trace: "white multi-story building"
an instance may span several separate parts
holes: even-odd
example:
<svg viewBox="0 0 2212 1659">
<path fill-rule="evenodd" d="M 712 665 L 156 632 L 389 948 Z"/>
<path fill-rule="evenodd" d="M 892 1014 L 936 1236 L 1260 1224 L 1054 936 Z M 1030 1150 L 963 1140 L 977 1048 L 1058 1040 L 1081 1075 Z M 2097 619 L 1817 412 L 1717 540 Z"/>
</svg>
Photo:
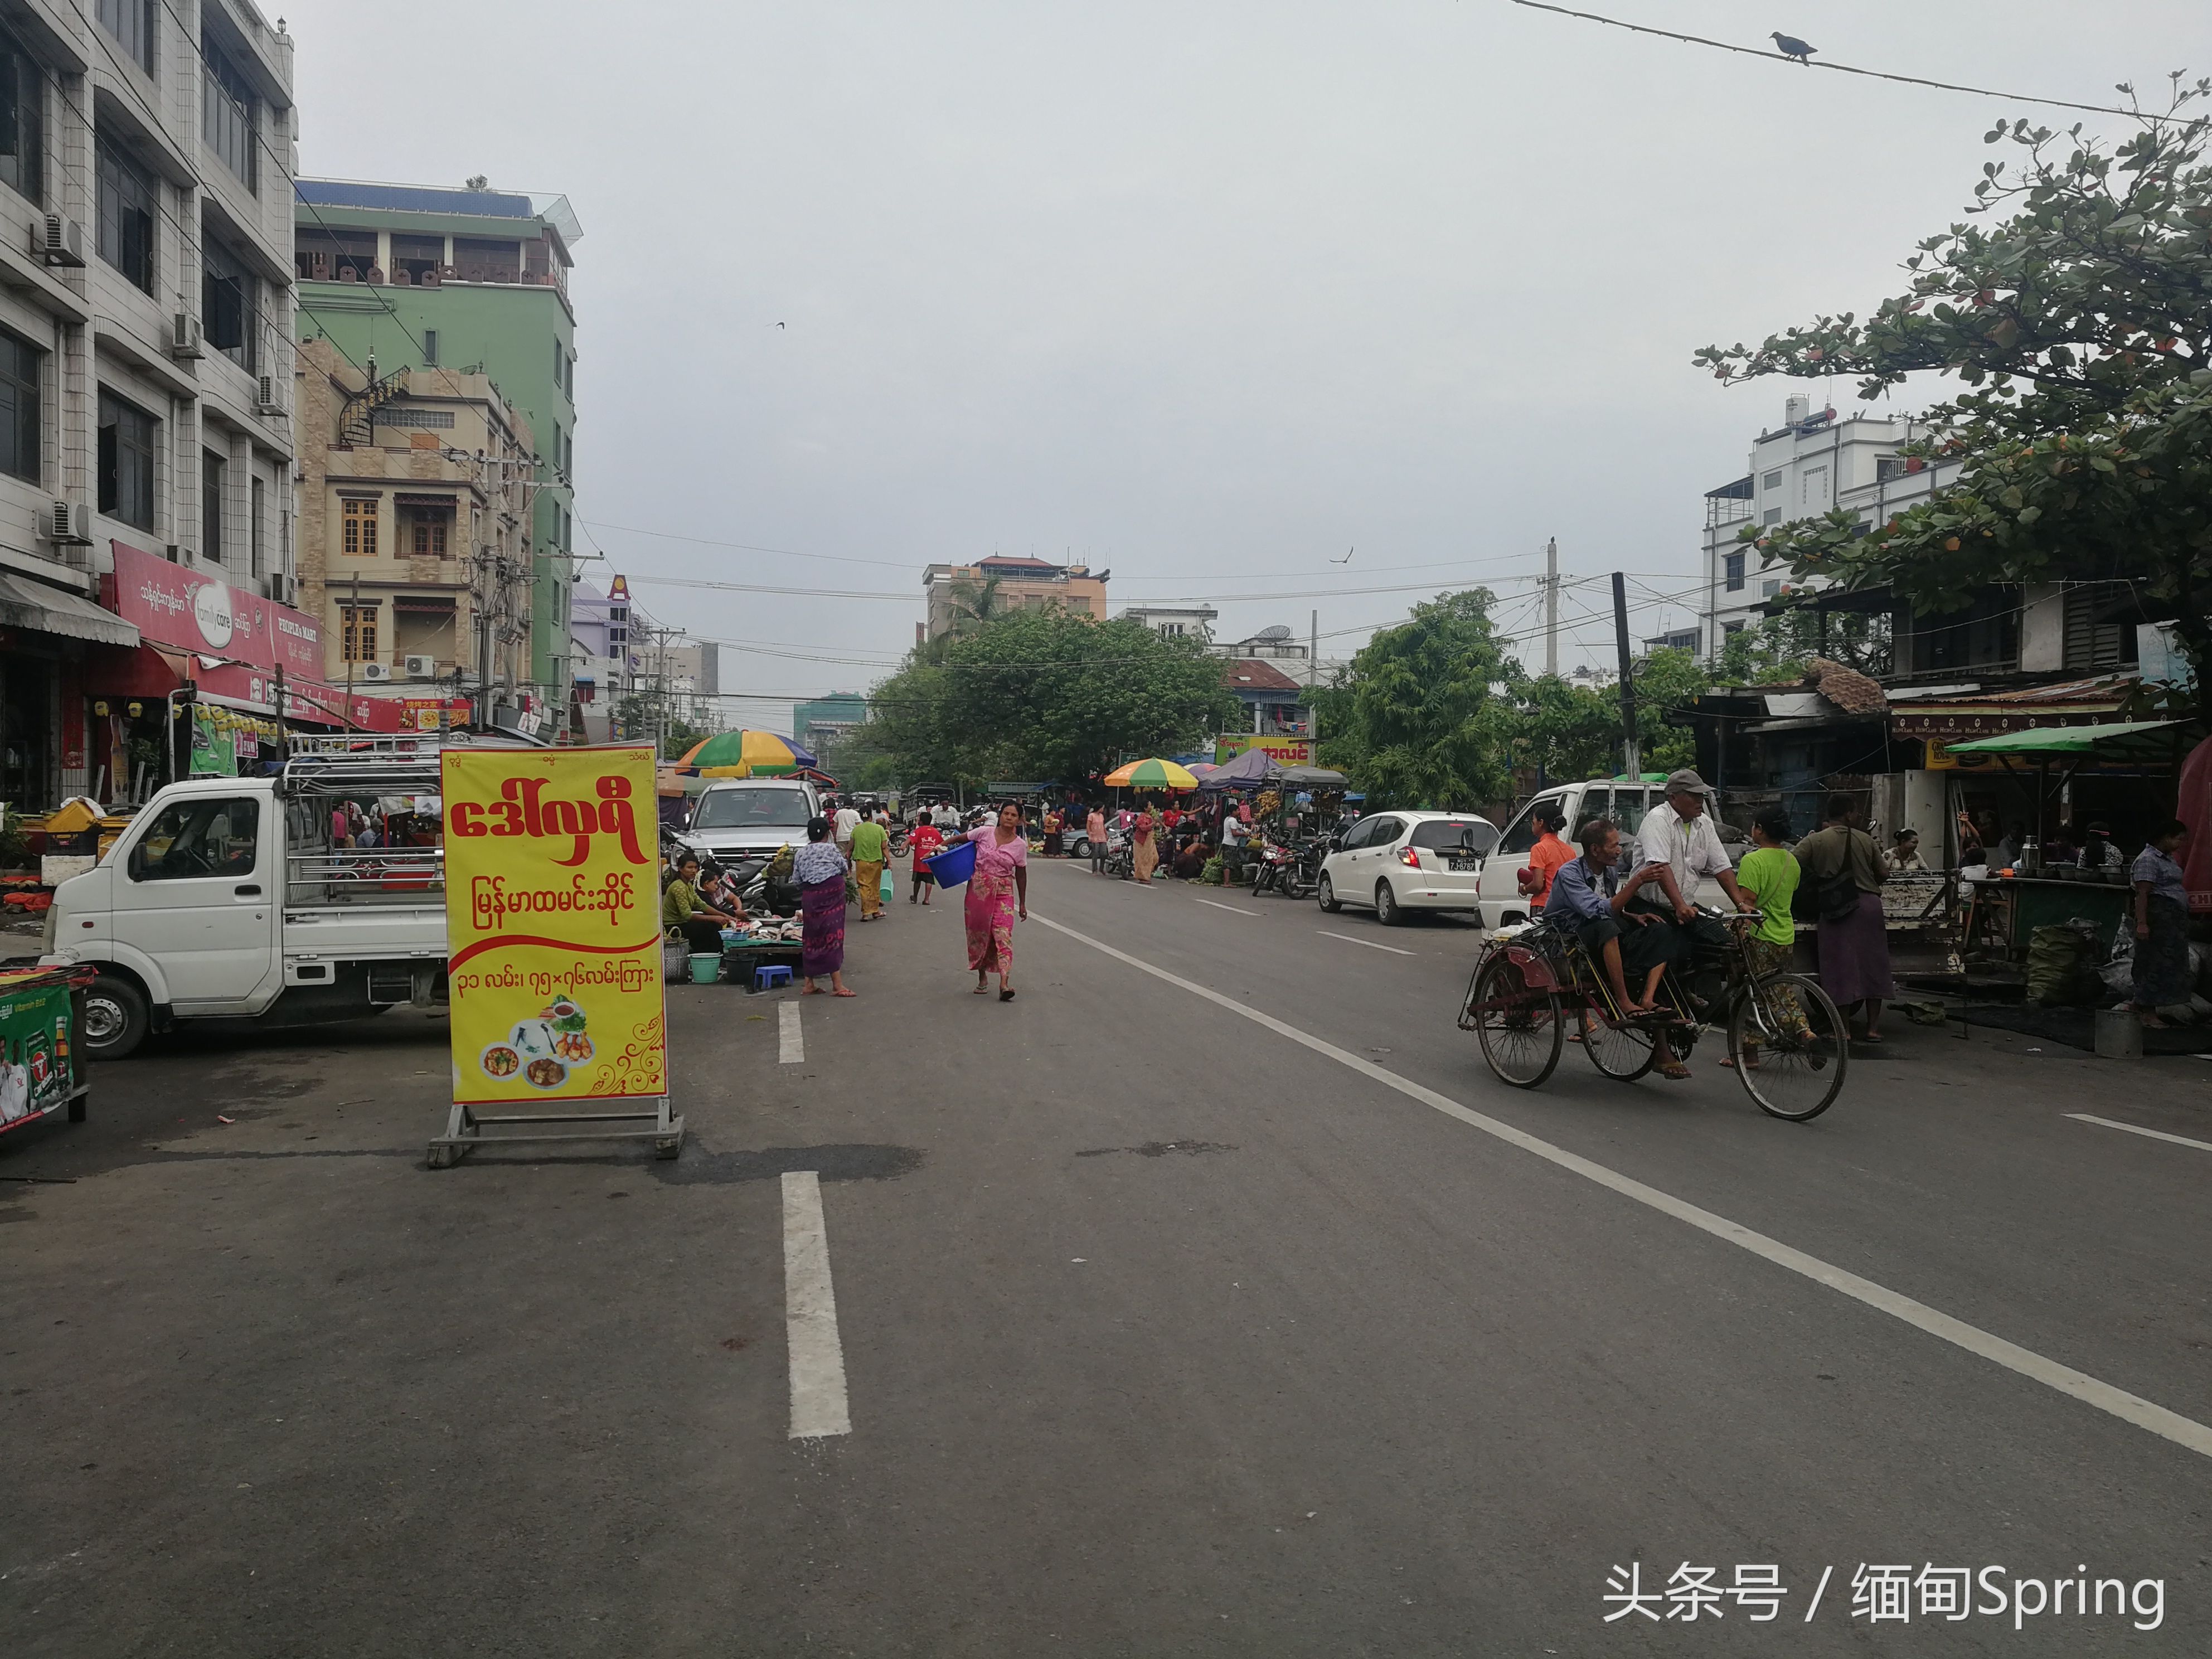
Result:
<svg viewBox="0 0 2212 1659">
<path fill-rule="evenodd" d="M 1813 412 L 1808 398 L 1792 396 L 1781 428 L 1762 433 L 1752 449 L 1748 474 L 1706 494 L 1703 598 L 1695 649 L 1717 659 L 1729 635 L 1757 623 L 1784 593 L 1818 592 L 1824 580 L 1796 577 L 1739 537 L 1747 523 L 1764 528 L 1841 508 L 1855 516 L 1860 534 L 1872 533 L 1892 517 L 1957 481 L 1963 462 L 1905 457 L 1900 451 L 1925 431 L 1914 416 L 1837 418 L 1832 408 Z M 1892 614 L 1893 677 L 2088 673 L 2131 668 L 2140 648 L 2126 582 L 2039 584 L 1978 592 L 1966 606 L 1939 617 L 1916 617 L 1882 592 L 1853 595 L 1850 609 L 1872 608 Z"/>
<path fill-rule="evenodd" d="M 1203 605 L 1193 606 L 1130 606 L 1120 613 L 1122 619 L 1137 621 L 1164 636 L 1210 638 L 1213 624 L 1220 615 L 1217 608 Z"/>
<path fill-rule="evenodd" d="M 1814 411 L 1808 397 L 1790 396 L 1781 428 L 1762 432 L 1752 447 L 1747 474 L 1707 493 L 1704 541 L 1704 597 L 1694 649 L 1717 659 L 1728 635 L 1759 621 L 1771 601 L 1800 585 L 1785 564 L 1774 563 L 1739 537 L 1747 523 L 1764 528 L 1826 514 L 1838 507 L 1855 513 L 1868 529 L 1932 493 L 1940 467 L 1903 458 L 1899 452 L 1917 433 L 1914 418 L 1838 417 L 1832 407 Z M 1940 468 L 1946 482 L 1955 476 L 1955 465 Z"/>
<path fill-rule="evenodd" d="M 0 797 L 26 805 L 90 787 L 115 732 L 87 732 L 88 702 L 108 685 L 135 693 L 159 682 L 118 659 L 140 641 L 136 627 L 36 617 L 44 592 L 94 596 L 118 544 L 199 571 L 233 592 L 280 602 L 289 591 L 293 448 L 288 404 L 293 384 L 292 179 L 295 171 L 292 41 L 244 0 L 11 0 L 0 19 L 0 577 L 33 599 L 10 606 L 21 642 L 0 665 L 0 719 L 9 733 Z"/>
</svg>

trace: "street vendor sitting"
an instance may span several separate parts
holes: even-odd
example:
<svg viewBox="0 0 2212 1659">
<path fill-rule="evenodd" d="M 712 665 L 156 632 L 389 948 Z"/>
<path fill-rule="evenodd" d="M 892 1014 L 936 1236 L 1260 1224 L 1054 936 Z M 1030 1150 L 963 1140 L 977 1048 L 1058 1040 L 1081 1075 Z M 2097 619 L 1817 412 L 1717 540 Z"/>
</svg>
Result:
<svg viewBox="0 0 2212 1659">
<path fill-rule="evenodd" d="M 740 904 L 734 915 L 708 906 L 698 893 L 700 861 L 696 854 L 687 851 L 679 857 L 677 876 L 663 895 L 663 928 L 683 933 L 694 954 L 719 954 L 722 948 L 721 929 L 745 919 Z"/>
<path fill-rule="evenodd" d="M 1639 868 L 1624 882 L 1614 867 L 1620 855 L 1620 829 L 1607 817 L 1586 819 L 1576 832 L 1583 855 L 1559 866 L 1553 873 L 1543 915 L 1552 923 L 1571 929 L 1589 957 L 1601 962 L 1617 1005 L 1624 1015 L 1653 1012 L 1660 979 L 1677 951 L 1677 933 L 1657 915 L 1624 908 L 1645 883 L 1656 879 L 1649 868 Z M 1625 974 L 1630 969 L 1642 975 L 1641 996 L 1631 995 Z"/>
</svg>

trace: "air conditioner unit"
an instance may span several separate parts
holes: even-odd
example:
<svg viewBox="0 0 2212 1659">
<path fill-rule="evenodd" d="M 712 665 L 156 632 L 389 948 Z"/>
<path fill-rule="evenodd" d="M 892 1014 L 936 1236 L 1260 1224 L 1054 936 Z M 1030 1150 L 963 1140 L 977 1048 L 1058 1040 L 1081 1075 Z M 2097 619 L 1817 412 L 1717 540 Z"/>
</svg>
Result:
<svg viewBox="0 0 2212 1659">
<path fill-rule="evenodd" d="M 83 233 L 81 222 L 57 213 L 33 217 L 32 223 L 32 248 L 33 254 L 50 265 L 82 267 L 86 263 L 83 249 Z"/>
<path fill-rule="evenodd" d="M 255 413 L 264 416 L 277 416 L 284 413 L 283 406 L 277 398 L 275 377 L 269 375 L 262 375 L 258 378 L 255 404 Z"/>
<path fill-rule="evenodd" d="M 280 573 L 272 573 L 264 578 L 264 596 L 273 602 L 289 605 L 295 602 L 295 588 L 294 577 Z"/>
<path fill-rule="evenodd" d="M 404 657 L 404 663 L 406 677 L 411 679 L 434 679 L 437 676 L 436 660 L 434 656 L 410 654 Z"/>
<path fill-rule="evenodd" d="M 386 664 L 369 662 L 354 665 L 355 676 L 364 682 L 386 682 L 393 678 L 392 669 Z"/>
<path fill-rule="evenodd" d="M 180 361 L 196 360 L 204 356 L 202 329 L 198 320 L 182 312 L 173 314 L 171 337 L 167 347 L 169 355 Z"/>
<path fill-rule="evenodd" d="M 89 504 L 82 501 L 56 499 L 51 501 L 46 526 L 49 538 L 58 544 L 88 545 L 94 542 Z"/>
</svg>

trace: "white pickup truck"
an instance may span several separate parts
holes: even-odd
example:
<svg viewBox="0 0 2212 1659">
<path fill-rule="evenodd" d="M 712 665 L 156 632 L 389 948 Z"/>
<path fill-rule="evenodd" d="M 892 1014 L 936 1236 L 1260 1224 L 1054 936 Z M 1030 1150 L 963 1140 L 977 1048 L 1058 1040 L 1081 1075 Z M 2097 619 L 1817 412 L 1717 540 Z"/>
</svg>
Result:
<svg viewBox="0 0 2212 1659">
<path fill-rule="evenodd" d="M 160 790 L 94 869 L 61 884 L 47 916 L 43 963 L 92 963 L 98 975 L 87 994 L 82 1041 L 90 1058 L 112 1060 L 131 1054 L 151 1031 L 198 1020 L 302 1025 L 362 1017 L 398 1004 L 430 1005 L 446 1000 L 447 940 L 437 738 L 295 739 L 293 754 L 278 776 L 183 781 Z M 332 811 L 349 800 L 384 814 L 400 846 L 354 849 L 334 844 Z"/>
</svg>

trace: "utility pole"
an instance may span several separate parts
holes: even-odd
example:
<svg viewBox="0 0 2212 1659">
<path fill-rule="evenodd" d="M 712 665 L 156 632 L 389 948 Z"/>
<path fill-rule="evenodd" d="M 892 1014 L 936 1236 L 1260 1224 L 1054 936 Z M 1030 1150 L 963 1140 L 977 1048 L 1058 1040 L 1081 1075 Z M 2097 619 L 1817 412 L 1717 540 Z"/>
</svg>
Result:
<svg viewBox="0 0 2212 1659">
<path fill-rule="evenodd" d="M 1547 540 L 1545 586 L 1545 674 L 1556 678 L 1558 672 L 1559 572 L 1557 544 L 1555 537 Z"/>
<path fill-rule="evenodd" d="M 1622 723 L 1622 743 L 1625 775 L 1632 780 L 1640 776 L 1635 696 L 1626 617 L 1624 574 L 1617 571 L 1611 574 Z"/>
<path fill-rule="evenodd" d="M 1317 682 L 1318 611 L 1315 609 L 1310 612 L 1310 636 L 1307 684 L 1309 693 L 1307 705 L 1309 740 L 1314 744 L 1316 764 L 1318 761 L 1319 720 L 1317 710 L 1310 695 Z"/>
</svg>

